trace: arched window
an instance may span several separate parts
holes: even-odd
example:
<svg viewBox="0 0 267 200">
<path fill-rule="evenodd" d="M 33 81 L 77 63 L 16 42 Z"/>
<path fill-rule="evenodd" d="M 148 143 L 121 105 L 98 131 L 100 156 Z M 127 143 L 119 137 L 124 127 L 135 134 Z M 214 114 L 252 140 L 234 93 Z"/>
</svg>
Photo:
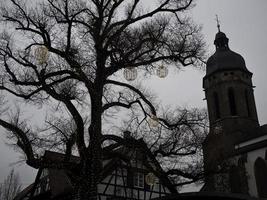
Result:
<svg viewBox="0 0 267 200">
<path fill-rule="evenodd" d="M 228 91 L 228 96 L 230 108 L 230 112 L 232 116 L 233 116 L 237 115 L 237 111 L 236 106 L 235 97 L 233 88 L 229 88 Z"/>
<path fill-rule="evenodd" d="M 214 92 L 213 94 L 215 109 L 215 119 L 219 119 L 221 116 L 220 111 L 219 100 L 217 92 Z"/>
<path fill-rule="evenodd" d="M 258 197 L 263 197 L 267 198 L 267 186 L 266 182 L 267 178 L 267 162 L 263 159 L 259 157 L 258 157 L 255 162 L 254 166 L 254 170 L 256 182 L 257 189 L 258 193 Z"/>
<path fill-rule="evenodd" d="M 246 88 L 245 93 L 245 98 L 247 110 L 248 117 L 251 117 L 250 105 L 249 100 L 248 90 Z"/>
</svg>

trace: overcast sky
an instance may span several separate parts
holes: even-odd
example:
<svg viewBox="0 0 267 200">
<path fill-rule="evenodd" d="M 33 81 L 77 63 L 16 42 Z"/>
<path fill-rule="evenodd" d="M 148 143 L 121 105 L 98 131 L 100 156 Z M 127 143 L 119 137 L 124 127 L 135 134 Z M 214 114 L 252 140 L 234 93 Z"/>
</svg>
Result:
<svg viewBox="0 0 267 200">
<path fill-rule="evenodd" d="M 192 14 L 195 21 L 203 26 L 203 32 L 207 44 L 207 48 L 210 56 L 215 50 L 213 43 L 215 35 L 217 31 L 215 16 L 217 14 L 221 22 L 221 30 L 226 34 L 229 39 L 229 45 L 230 49 L 242 55 L 245 59 L 247 68 L 253 73 L 253 84 L 256 86 L 255 91 L 255 96 L 260 124 L 267 123 L 267 95 L 267 81 L 266 83 L 267 68 L 266 64 L 267 52 L 267 0 L 196 0 L 196 7 L 192 9 Z M 169 73 L 168 78 L 164 79 L 160 79 L 153 76 L 147 84 L 152 85 L 154 92 L 158 93 L 159 98 L 164 105 L 177 105 L 191 107 L 205 107 L 204 94 L 202 86 L 202 79 L 206 72 L 203 71 L 190 68 L 176 73 Z M 5 145 L 6 139 L 0 135 L 0 181 L 1 183 L 9 170 L 14 166 L 19 172 L 24 186 L 30 184 L 33 180 L 35 173 L 30 169 L 24 165 L 9 165 L 18 161 L 18 153 Z M 0 0 L 2 2 L 7 0 Z"/>
</svg>

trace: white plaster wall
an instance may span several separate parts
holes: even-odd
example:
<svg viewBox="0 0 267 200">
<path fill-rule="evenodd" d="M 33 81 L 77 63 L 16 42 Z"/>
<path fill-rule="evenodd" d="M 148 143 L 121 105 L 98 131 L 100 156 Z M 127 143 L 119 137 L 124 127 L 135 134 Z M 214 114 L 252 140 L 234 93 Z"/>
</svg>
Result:
<svg viewBox="0 0 267 200">
<path fill-rule="evenodd" d="M 159 197 L 159 193 L 156 193 L 160 191 L 159 181 L 157 177 L 156 179 L 156 183 L 153 188 L 153 191 L 151 191 L 144 192 L 143 189 L 139 189 L 139 198 L 143 200 L 145 195 L 147 200 L 150 199 L 150 194 L 152 199 L 153 198 Z M 100 193 L 103 193 L 108 183 L 115 184 L 115 171 L 113 171 L 111 175 L 109 175 L 105 178 L 101 184 L 98 184 L 98 188 Z M 126 196 L 123 182 L 123 178 L 121 176 L 121 169 L 118 170 L 118 175 L 116 183 L 117 187 L 117 189 L 120 188 L 121 194 L 120 196 Z M 106 194 L 113 195 L 114 193 L 114 185 L 109 185 L 106 191 Z M 133 189 L 133 197 L 137 198 L 138 196 L 138 189 L 136 188 L 137 189 Z M 161 190 L 164 191 L 166 191 L 166 193 L 170 193 L 169 189 L 163 186 L 161 184 Z M 125 177 L 125 183 L 127 183 L 126 177 L 127 175 L 127 170 L 125 169 L 123 169 L 123 174 Z M 128 197 L 129 197 L 132 191 L 131 189 L 127 188 L 126 191 Z M 105 200 L 106 198 L 105 196 L 101 196 L 101 200 Z M 140 168 L 145 168 L 142 166 L 140 166 Z M 113 176 L 111 180 L 110 179 L 113 174 Z M 166 189 L 164 190 L 163 187 Z"/>
<path fill-rule="evenodd" d="M 258 197 L 258 193 L 257 190 L 255 177 L 254 172 L 254 166 L 255 162 L 258 157 L 262 157 L 264 160 L 265 154 L 266 149 L 267 151 L 267 147 L 259 149 L 247 153 L 247 163 L 245 163 L 246 170 L 248 175 L 248 180 L 249 194 L 254 197 Z M 267 181 L 266 179 L 266 183 L 267 185 Z"/>
</svg>

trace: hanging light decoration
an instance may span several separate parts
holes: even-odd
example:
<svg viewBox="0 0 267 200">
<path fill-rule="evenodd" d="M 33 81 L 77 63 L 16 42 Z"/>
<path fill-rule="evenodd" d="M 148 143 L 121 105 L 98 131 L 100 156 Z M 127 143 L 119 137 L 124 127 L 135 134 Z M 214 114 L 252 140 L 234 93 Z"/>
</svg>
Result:
<svg viewBox="0 0 267 200">
<path fill-rule="evenodd" d="M 159 66 L 156 72 L 158 77 L 163 78 L 165 78 L 168 74 L 168 70 L 166 66 L 162 64 L 162 65 Z"/>
<path fill-rule="evenodd" d="M 40 46 L 36 48 L 34 52 L 35 57 L 38 63 L 39 64 L 43 64 L 47 61 L 49 54 L 48 49 L 44 46 Z"/>
<path fill-rule="evenodd" d="M 157 117 L 158 116 L 156 116 L 152 114 L 151 114 L 150 118 L 148 120 L 149 125 L 152 127 L 157 127 L 159 123 L 159 121 Z"/>
<path fill-rule="evenodd" d="M 127 81 L 132 81 L 136 79 L 137 77 L 137 69 L 133 67 L 129 67 L 125 68 L 123 73 L 124 77 Z"/>
<path fill-rule="evenodd" d="M 149 173 L 145 176 L 145 180 L 147 184 L 151 186 L 155 184 L 156 182 L 156 178 L 154 174 L 153 173 Z"/>
</svg>

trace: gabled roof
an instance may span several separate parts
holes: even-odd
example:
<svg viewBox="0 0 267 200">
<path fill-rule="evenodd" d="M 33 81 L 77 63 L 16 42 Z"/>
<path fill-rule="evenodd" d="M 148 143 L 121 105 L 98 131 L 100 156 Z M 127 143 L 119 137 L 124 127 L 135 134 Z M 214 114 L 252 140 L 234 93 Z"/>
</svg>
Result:
<svg viewBox="0 0 267 200">
<path fill-rule="evenodd" d="M 247 134 L 239 140 L 236 144 L 237 144 L 248 141 L 254 139 L 261 137 L 265 135 L 267 135 L 267 124 L 263 125 L 259 127 L 255 130 L 253 130 L 253 133 Z"/>
<path fill-rule="evenodd" d="M 28 186 L 19 193 L 14 199 L 15 200 L 20 200 L 21 199 L 31 192 L 32 189 L 34 184 L 32 184 Z"/>
<path fill-rule="evenodd" d="M 61 153 L 50 151 L 46 150 L 44 155 L 43 158 L 43 159 L 48 160 L 51 162 L 63 162 L 65 157 L 65 155 Z M 73 163 L 79 164 L 78 163 L 80 162 L 80 158 L 77 156 L 73 156 L 73 154 L 70 158 L 70 162 Z"/>
</svg>

